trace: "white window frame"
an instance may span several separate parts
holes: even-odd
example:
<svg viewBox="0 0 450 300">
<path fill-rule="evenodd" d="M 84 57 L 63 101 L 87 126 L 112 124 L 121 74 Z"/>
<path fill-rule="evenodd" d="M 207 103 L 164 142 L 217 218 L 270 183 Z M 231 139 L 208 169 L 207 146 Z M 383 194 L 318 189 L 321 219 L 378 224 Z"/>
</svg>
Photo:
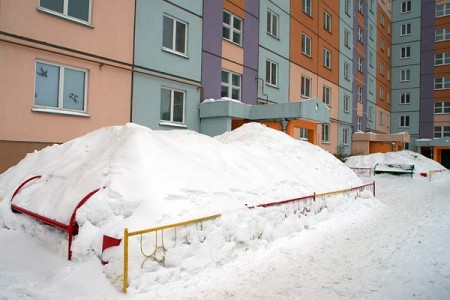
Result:
<svg viewBox="0 0 450 300">
<path fill-rule="evenodd" d="M 410 0 L 406 0 L 408 1 L 402 1 L 401 6 L 401 13 L 407 13 L 411 12 L 411 9 L 412 5 Z"/>
<path fill-rule="evenodd" d="M 385 43 L 385 42 L 383 38 L 381 38 L 380 41 L 380 47 L 381 51 L 383 51 L 384 53 Z"/>
<path fill-rule="evenodd" d="M 350 31 L 349 31 L 346 29 L 344 29 L 344 45 L 348 48 L 350 48 Z"/>
<path fill-rule="evenodd" d="M 436 29 L 435 32 L 435 42 L 440 42 L 450 40 L 450 28 L 442 28 L 440 29 Z"/>
<path fill-rule="evenodd" d="M 380 62 L 380 74 L 384 76 L 384 63 L 382 62 Z"/>
<path fill-rule="evenodd" d="M 350 64 L 348 62 L 344 62 L 344 77 L 346 80 L 350 80 Z"/>
<path fill-rule="evenodd" d="M 448 77 L 440 77 L 434 78 L 434 90 L 443 90 L 450 89 L 450 76 Z"/>
<path fill-rule="evenodd" d="M 36 96 L 36 75 L 38 74 L 37 65 L 38 63 L 42 64 L 46 64 L 55 67 L 59 67 L 58 80 L 58 92 L 57 107 L 52 106 L 48 106 L 36 104 L 35 99 L 33 101 L 33 111 L 42 111 L 60 113 L 79 115 L 86 115 L 87 113 L 88 79 L 89 73 L 87 69 L 85 69 L 69 66 L 62 64 L 41 60 L 36 60 L 34 65 L 35 69 L 34 86 L 35 84 L 34 91 Z M 64 75 L 66 70 L 72 70 L 82 72 L 84 73 L 84 83 L 83 99 L 84 101 L 82 110 L 64 108 Z M 39 70 L 46 78 L 46 72 Z"/>
<path fill-rule="evenodd" d="M 279 38 L 279 15 L 269 9 L 267 11 L 267 34 L 268 34 L 276 38 Z M 275 24 L 275 29 L 274 27 Z"/>
<path fill-rule="evenodd" d="M 445 4 L 436 5 L 435 10 L 435 18 L 445 17 L 446 16 L 450 15 L 450 3 L 443 3 Z M 442 12 L 442 13 L 440 12 L 441 10 Z M 443 9 L 440 9 L 441 8 Z"/>
<path fill-rule="evenodd" d="M 324 66 L 329 69 L 331 69 L 332 65 L 331 66 L 332 62 L 331 51 L 329 49 L 325 48 L 323 48 L 323 66 Z"/>
<path fill-rule="evenodd" d="M 347 128 L 343 128 L 343 132 L 342 130 L 343 136 L 343 144 L 345 145 L 349 145 L 349 129 Z"/>
<path fill-rule="evenodd" d="M 372 24 L 370 24 L 369 27 L 369 38 L 372 40 L 374 40 L 374 28 Z"/>
<path fill-rule="evenodd" d="M 435 53 L 434 65 L 437 66 L 449 65 L 450 63 L 450 52 L 443 52 L 441 53 Z"/>
<path fill-rule="evenodd" d="M 357 30 L 358 36 L 358 40 L 362 45 L 363 41 L 363 30 L 359 25 Z"/>
<path fill-rule="evenodd" d="M 374 107 L 372 106 L 369 107 L 369 112 L 368 117 L 369 121 L 372 121 L 373 119 L 373 115 Z"/>
<path fill-rule="evenodd" d="M 170 91 L 170 103 L 169 120 L 164 120 L 160 115 L 160 124 L 165 122 L 177 124 L 185 124 L 186 110 L 186 92 L 182 90 L 172 88 L 164 86 L 162 86 L 161 89 L 162 90 L 164 89 Z M 183 96 L 183 106 L 182 117 L 182 121 L 174 121 L 174 99 L 175 93 L 181 93 Z"/>
<path fill-rule="evenodd" d="M 277 87 L 278 85 L 278 63 L 275 62 L 268 59 L 266 59 L 266 78 L 265 76 L 266 81 L 266 85 Z"/>
<path fill-rule="evenodd" d="M 411 102 L 411 94 L 408 92 L 403 92 L 400 94 L 400 98 L 399 103 L 401 105 L 409 105 Z"/>
<path fill-rule="evenodd" d="M 312 16 L 312 0 L 302 0 L 302 11 L 309 16 Z"/>
<path fill-rule="evenodd" d="M 384 87 L 382 86 L 380 86 L 379 91 L 379 96 L 380 100 L 383 100 L 384 102 Z"/>
<path fill-rule="evenodd" d="M 373 94 L 374 90 L 374 80 L 371 78 L 369 78 L 369 93 L 372 94 Z"/>
<path fill-rule="evenodd" d="M 411 80 L 411 73 L 410 69 L 402 69 L 400 72 L 400 82 L 407 82 Z"/>
<path fill-rule="evenodd" d="M 380 18 L 380 23 L 383 28 L 385 25 L 385 18 L 383 13 L 381 13 Z"/>
<path fill-rule="evenodd" d="M 227 73 L 227 81 L 229 82 L 225 82 L 221 81 L 221 87 L 225 87 L 227 90 L 227 96 L 224 96 L 234 100 L 241 101 L 241 95 L 242 79 L 242 75 L 228 70 L 223 69 L 222 68 L 221 73 Z M 239 86 L 233 84 L 233 75 L 239 77 Z M 233 98 L 233 90 L 237 90 L 239 91 L 238 96 L 239 94 L 238 98 Z M 223 95 L 220 96 L 224 97 Z"/>
<path fill-rule="evenodd" d="M 402 24 L 400 28 L 400 36 L 406 36 L 411 35 L 411 23 L 405 23 L 407 24 Z"/>
<path fill-rule="evenodd" d="M 370 0 L 370 11 L 373 15 L 374 13 L 374 0 Z"/>
<path fill-rule="evenodd" d="M 358 10 L 362 15 L 364 11 L 364 0 L 358 0 Z"/>
<path fill-rule="evenodd" d="M 434 114 L 450 114 L 450 101 L 442 101 L 438 102 L 435 102 L 434 105 Z"/>
<path fill-rule="evenodd" d="M 383 111 L 379 111 L 379 125 L 384 125 L 384 121 L 383 119 L 384 115 L 383 117 Z"/>
<path fill-rule="evenodd" d="M 402 128 L 406 128 L 410 127 L 410 116 L 408 115 L 401 115 L 399 119 L 399 127 Z"/>
<path fill-rule="evenodd" d="M 369 50 L 369 66 L 373 68 L 374 54 L 373 52 Z"/>
<path fill-rule="evenodd" d="M 360 56 L 358 56 L 357 61 L 357 69 L 359 72 L 363 72 L 363 58 Z"/>
<path fill-rule="evenodd" d="M 323 93 L 322 97 L 323 103 L 329 107 L 331 107 L 331 87 L 324 85 L 323 88 Z"/>
<path fill-rule="evenodd" d="M 88 20 L 81 19 L 73 16 L 69 15 L 68 6 L 69 8 L 69 1 L 78 1 L 76 0 L 64 0 L 63 3 L 63 13 L 41 6 L 41 1 L 39 0 L 38 9 L 38 10 L 57 16 L 61 17 L 68 20 L 87 25 L 92 26 L 92 0 L 89 0 L 89 7 Z"/>
<path fill-rule="evenodd" d="M 306 76 L 301 75 L 301 96 L 304 98 L 310 98 L 311 96 L 312 86 L 312 79 Z"/>
<path fill-rule="evenodd" d="M 361 116 L 357 116 L 357 131 L 363 132 L 362 131 L 362 118 Z"/>
<path fill-rule="evenodd" d="M 308 129 L 306 128 L 300 128 L 299 134 L 300 140 L 307 141 L 308 141 Z"/>
<path fill-rule="evenodd" d="M 170 19 L 172 22 L 172 48 L 164 46 L 164 35 L 163 38 L 163 42 L 162 49 L 166 51 L 170 52 L 184 56 L 187 56 L 188 34 L 188 24 L 185 22 L 171 16 L 164 14 L 163 17 L 163 21 L 165 17 L 166 18 Z M 182 25 L 185 27 L 184 36 L 184 52 L 176 49 L 177 32 L 177 25 L 178 27 L 180 23 Z M 164 29 L 163 31 L 163 36 L 164 34 Z"/>
<path fill-rule="evenodd" d="M 330 124 L 328 123 L 322 123 L 322 143 L 329 143 L 330 129 Z"/>
<path fill-rule="evenodd" d="M 362 86 L 358 86 L 357 89 L 357 100 L 358 102 L 362 102 L 363 100 L 363 88 Z"/>
<path fill-rule="evenodd" d="M 332 18 L 330 14 L 326 11 L 323 11 L 323 27 L 326 31 L 331 32 L 332 32 Z"/>
<path fill-rule="evenodd" d="M 223 29 L 222 32 L 222 38 L 231 42 L 238 45 L 242 46 L 243 30 L 243 20 L 239 17 L 235 15 L 228 11 L 224 10 L 222 14 L 228 14 L 230 18 L 230 24 L 226 23 L 225 23 L 223 19 L 222 25 L 224 29 L 225 28 L 229 29 L 229 37 L 224 36 Z M 234 23 L 235 19 L 239 21 L 240 25 L 240 30 L 239 28 L 235 28 Z M 240 37 L 238 42 L 234 41 L 234 39 L 235 35 Z"/>
<path fill-rule="evenodd" d="M 302 43 L 301 47 L 302 49 L 302 53 L 309 57 L 311 57 L 312 50 L 312 46 L 311 37 L 307 35 L 304 33 L 302 33 Z"/>
<path fill-rule="evenodd" d="M 351 16 L 350 12 L 351 10 L 351 1 L 349 0 L 345 0 L 344 7 L 345 13 L 349 16 Z"/>
<path fill-rule="evenodd" d="M 411 56 L 411 46 L 405 46 L 400 48 L 400 59 L 409 59 Z"/>
<path fill-rule="evenodd" d="M 344 99 L 343 108 L 344 112 L 349 113 L 350 111 L 350 96 L 348 95 L 344 95 Z"/>
<path fill-rule="evenodd" d="M 435 126 L 434 129 L 434 138 L 439 138 L 450 137 L 450 126 Z"/>
</svg>

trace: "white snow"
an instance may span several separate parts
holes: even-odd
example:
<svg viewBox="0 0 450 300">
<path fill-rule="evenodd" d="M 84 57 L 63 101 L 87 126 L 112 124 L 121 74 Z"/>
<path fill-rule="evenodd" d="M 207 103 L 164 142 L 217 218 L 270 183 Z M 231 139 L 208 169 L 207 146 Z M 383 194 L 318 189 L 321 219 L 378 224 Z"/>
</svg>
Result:
<svg viewBox="0 0 450 300">
<path fill-rule="evenodd" d="M 330 197 L 309 215 L 294 213 L 290 206 L 246 209 L 244 204 L 253 205 L 346 188 L 363 184 L 350 169 L 322 149 L 258 124 L 249 124 L 214 139 L 189 131 L 157 132 L 132 124 L 99 130 L 62 145 L 56 145 L 29 155 L 23 161 L 0 176 L 0 299 L 93 299 L 206 298 L 322 299 L 327 298 L 393 298 L 446 299 L 450 297 L 450 239 L 449 174 L 445 172 L 431 180 L 417 176 L 413 178 L 382 175 L 364 179 L 368 182 L 376 180 L 377 198 L 368 193 Z M 203 229 L 190 227 L 177 233 L 177 245 L 170 234 L 165 240 L 168 248 L 164 265 L 148 259 L 142 266 L 138 237 L 130 240 L 130 278 L 127 296 L 120 292 L 122 281 L 122 247 L 111 248 L 105 256 L 111 262 L 105 266 L 100 265 L 101 238 L 104 233 L 121 237 L 124 227 L 139 229 L 205 216 L 213 213 L 223 213 L 220 218 L 204 223 Z M 72 209 L 85 194 L 97 187 L 105 187 L 80 209 L 77 215 L 80 231 L 73 241 L 74 261 L 66 261 L 67 235 L 57 230 L 44 226 L 26 216 L 11 213 L 9 201 L 15 189 L 22 181 L 34 175 L 43 175 L 41 179 L 31 183 L 14 199 L 14 203 L 64 222 Z M 405 151 L 394 154 L 350 158 L 357 168 L 392 159 L 397 163 L 415 164 L 420 171 L 426 172 L 443 167 L 415 153 Z M 191 243 L 182 242 L 185 235 Z M 143 250 L 151 252 L 151 245 Z"/>
</svg>

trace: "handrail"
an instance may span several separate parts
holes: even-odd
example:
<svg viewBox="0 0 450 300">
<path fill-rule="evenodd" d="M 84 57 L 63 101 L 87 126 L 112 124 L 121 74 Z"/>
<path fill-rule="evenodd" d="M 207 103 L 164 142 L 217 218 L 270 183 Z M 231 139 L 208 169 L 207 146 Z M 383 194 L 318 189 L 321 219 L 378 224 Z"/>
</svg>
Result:
<svg viewBox="0 0 450 300">
<path fill-rule="evenodd" d="M 24 186 L 29 182 L 33 180 L 38 179 L 42 177 L 41 175 L 36 175 L 38 176 L 34 176 L 30 178 L 29 178 L 23 182 L 19 186 L 15 191 L 12 196 L 10 201 L 11 203 L 14 198 L 22 188 Z"/>
</svg>

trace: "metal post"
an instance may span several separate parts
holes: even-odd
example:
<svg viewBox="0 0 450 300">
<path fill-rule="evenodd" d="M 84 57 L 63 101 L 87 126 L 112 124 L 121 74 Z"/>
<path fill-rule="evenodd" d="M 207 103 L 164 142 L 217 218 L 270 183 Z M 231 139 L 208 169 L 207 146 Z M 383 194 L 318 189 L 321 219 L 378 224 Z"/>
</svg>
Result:
<svg viewBox="0 0 450 300">
<path fill-rule="evenodd" d="M 128 230 L 126 227 L 124 230 L 124 258 L 123 277 L 123 293 L 126 293 L 127 288 L 128 284 Z"/>
</svg>

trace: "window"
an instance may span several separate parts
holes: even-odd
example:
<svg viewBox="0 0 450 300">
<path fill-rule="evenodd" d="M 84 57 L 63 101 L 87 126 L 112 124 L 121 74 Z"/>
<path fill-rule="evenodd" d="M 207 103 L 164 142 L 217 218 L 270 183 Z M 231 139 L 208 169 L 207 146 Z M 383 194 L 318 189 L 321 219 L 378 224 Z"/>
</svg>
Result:
<svg viewBox="0 0 450 300">
<path fill-rule="evenodd" d="M 357 65 L 357 69 L 359 72 L 363 72 L 363 58 L 359 56 L 358 57 Z"/>
<path fill-rule="evenodd" d="M 410 104 L 410 93 L 408 92 L 404 92 L 400 94 L 400 104 Z"/>
<path fill-rule="evenodd" d="M 446 28 L 442 29 L 439 29 L 435 30 L 435 41 L 438 42 L 443 41 L 450 40 L 450 28 Z"/>
<path fill-rule="evenodd" d="M 344 78 L 347 80 L 351 79 L 350 78 L 350 64 L 346 62 L 344 64 Z"/>
<path fill-rule="evenodd" d="M 369 66 L 373 67 L 374 56 L 373 52 L 369 50 Z"/>
<path fill-rule="evenodd" d="M 368 117 L 369 121 L 372 121 L 373 119 L 374 111 L 374 107 L 370 106 L 369 109 L 369 113 Z"/>
<path fill-rule="evenodd" d="M 435 90 L 450 89 L 450 77 L 439 77 L 434 79 L 434 88 Z"/>
<path fill-rule="evenodd" d="M 221 78 L 222 76 L 221 83 L 221 97 L 225 97 L 240 101 L 241 99 L 241 75 L 236 73 L 230 72 L 222 69 L 221 74 Z"/>
<path fill-rule="evenodd" d="M 388 81 L 390 81 L 390 70 L 388 69 L 386 73 L 387 75 L 386 76 Z"/>
<path fill-rule="evenodd" d="M 374 28 L 372 24 L 370 24 L 369 29 L 369 37 L 372 41 L 374 38 Z"/>
<path fill-rule="evenodd" d="M 327 105 L 327 106 L 331 106 L 331 88 L 326 86 L 323 86 L 323 103 Z"/>
<path fill-rule="evenodd" d="M 391 97 L 389 92 L 387 92 L 386 95 L 387 104 L 390 104 L 391 100 Z"/>
<path fill-rule="evenodd" d="M 326 143 L 329 142 L 329 124 L 322 124 L 322 142 Z"/>
<path fill-rule="evenodd" d="M 380 23 L 383 28 L 385 24 L 385 18 L 383 13 L 381 13 L 380 18 Z"/>
<path fill-rule="evenodd" d="M 349 0 L 345 0 L 345 7 L 344 5 L 345 13 L 349 16 L 350 16 L 351 6 L 351 1 Z"/>
<path fill-rule="evenodd" d="M 331 32 L 331 15 L 329 14 L 325 11 L 323 13 L 323 25 L 324 29 L 328 31 L 329 32 Z"/>
<path fill-rule="evenodd" d="M 357 91 L 357 100 L 360 102 L 362 102 L 363 98 L 363 87 L 359 86 L 358 86 Z"/>
<path fill-rule="evenodd" d="M 391 33 L 391 24 L 388 24 L 388 26 L 387 31 L 390 36 Z"/>
<path fill-rule="evenodd" d="M 187 35 L 187 24 L 168 16 L 164 16 L 163 19 L 163 42 L 162 40 L 163 49 L 175 52 L 181 54 L 186 55 Z"/>
<path fill-rule="evenodd" d="M 435 17 L 437 18 L 446 16 L 450 15 L 450 3 L 448 3 L 444 4 L 436 5 L 435 10 Z"/>
<path fill-rule="evenodd" d="M 409 46 L 405 46 L 407 47 L 401 47 L 400 57 L 401 59 L 410 58 L 411 54 L 411 47 Z"/>
<path fill-rule="evenodd" d="M 439 53 L 435 54 L 435 62 L 434 64 L 435 66 L 446 65 L 450 64 L 450 52 L 445 52 L 447 53 Z"/>
<path fill-rule="evenodd" d="M 383 125 L 384 121 L 383 123 L 383 111 L 380 111 L 379 114 L 379 124 L 382 125 Z"/>
<path fill-rule="evenodd" d="M 401 116 L 400 117 L 400 127 L 409 127 L 410 125 L 410 117 L 407 115 L 403 115 Z"/>
<path fill-rule="evenodd" d="M 311 79 L 307 77 L 303 76 L 301 78 L 301 96 L 305 98 L 310 98 L 311 94 Z"/>
<path fill-rule="evenodd" d="M 374 13 L 374 0 L 370 0 L 370 11 L 373 15 Z"/>
<path fill-rule="evenodd" d="M 344 112 L 345 112 L 349 113 L 350 111 L 350 96 L 346 95 L 344 95 Z"/>
<path fill-rule="evenodd" d="M 279 18 L 276 14 L 269 10 L 267 12 L 267 33 L 277 38 L 279 37 L 279 32 L 278 34 L 279 28 Z"/>
<path fill-rule="evenodd" d="M 185 92 L 166 88 L 161 88 L 161 121 L 166 121 L 178 123 L 184 123 Z"/>
<path fill-rule="evenodd" d="M 266 84 L 272 85 L 273 86 L 277 86 L 277 81 L 278 65 L 274 62 L 267 60 L 266 61 Z"/>
<path fill-rule="evenodd" d="M 300 139 L 303 140 L 308 140 L 308 129 L 304 128 L 300 128 Z"/>
<path fill-rule="evenodd" d="M 223 26 L 222 37 L 239 45 L 242 45 L 242 20 L 238 17 L 224 10 L 223 15 Z"/>
<path fill-rule="evenodd" d="M 384 88 L 381 86 L 380 85 L 379 92 L 379 98 L 382 100 L 384 100 Z"/>
<path fill-rule="evenodd" d="M 402 24 L 401 27 L 401 31 L 400 35 L 403 36 L 410 35 L 411 33 L 411 24 L 409 23 L 405 24 Z"/>
<path fill-rule="evenodd" d="M 434 105 L 434 113 L 437 114 L 450 114 L 450 102 L 435 102 Z"/>
<path fill-rule="evenodd" d="M 350 32 L 346 29 L 344 29 L 344 45 L 348 48 L 350 48 Z"/>
<path fill-rule="evenodd" d="M 387 47 L 387 55 L 390 59 L 391 55 L 391 48 L 389 47 Z"/>
<path fill-rule="evenodd" d="M 410 81 L 410 69 L 403 69 L 405 70 L 401 70 L 400 75 L 400 82 Z"/>
<path fill-rule="evenodd" d="M 358 0 L 358 10 L 362 15 L 363 13 L 363 12 L 364 6 L 363 8 L 364 1 L 362 0 Z"/>
<path fill-rule="evenodd" d="M 384 76 L 384 64 L 382 61 L 380 64 L 380 74 Z"/>
<path fill-rule="evenodd" d="M 450 137 L 450 126 L 437 126 L 439 127 L 434 127 L 434 138 Z"/>
<path fill-rule="evenodd" d="M 374 90 L 374 80 L 371 78 L 369 78 L 369 93 L 372 94 L 373 94 Z"/>
<path fill-rule="evenodd" d="M 381 38 L 380 43 L 380 47 L 381 51 L 385 52 L 384 51 L 384 47 L 385 48 L 384 44 L 384 40 L 385 39 Z"/>
<path fill-rule="evenodd" d="M 362 131 L 362 117 L 358 116 L 357 119 L 357 131 Z"/>
<path fill-rule="evenodd" d="M 39 108 L 80 112 L 86 112 L 87 76 L 87 71 L 85 70 L 72 68 L 66 66 L 50 63 L 37 61 L 35 67 L 35 90 L 34 107 L 39 109 Z"/>
<path fill-rule="evenodd" d="M 302 0 L 302 8 L 303 12 L 310 16 L 312 16 L 312 5 L 311 1 L 313 0 Z"/>
<path fill-rule="evenodd" d="M 358 26 L 358 41 L 361 43 L 363 43 L 363 32 L 362 28 Z"/>
<path fill-rule="evenodd" d="M 344 145 L 348 145 L 349 143 L 349 129 L 347 128 L 343 128 L 343 143 Z"/>
<path fill-rule="evenodd" d="M 323 49 L 323 65 L 327 68 L 331 69 L 331 53 L 328 49 L 324 48 Z"/>
<path fill-rule="evenodd" d="M 303 33 L 302 34 L 302 53 L 310 57 L 311 57 L 311 38 L 307 35 Z"/>
<path fill-rule="evenodd" d="M 39 0 L 39 9 L 51 12 L 57 15 L 59 15 L 85 23 L 90 23 L 91 13 L 91 1 L 89 0 Z"/>
<path fill-rule="evenodd" d="M 403 1 L 401 4 L 401 13 L 406 13 L 411 11 L 411 1 L 409 0 L 407 1 Z"/>
</svg>

